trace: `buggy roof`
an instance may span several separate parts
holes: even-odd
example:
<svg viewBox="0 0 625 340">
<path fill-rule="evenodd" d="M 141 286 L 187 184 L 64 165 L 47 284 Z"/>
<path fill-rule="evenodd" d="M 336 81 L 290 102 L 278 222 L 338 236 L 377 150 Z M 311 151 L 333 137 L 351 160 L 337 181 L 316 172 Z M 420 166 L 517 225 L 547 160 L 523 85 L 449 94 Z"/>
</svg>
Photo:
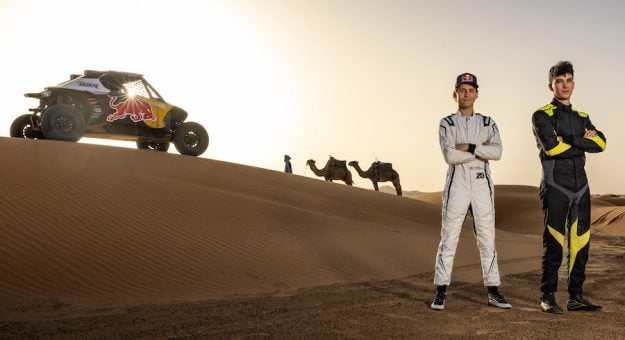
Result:
<svg viewBox="0 0 625 340">
<path fill-rule="evenodd" d="M 115 71 L 104 71 L 88 70 L 84 70 L 84 76 L 88 78 L 99 78 L 104 75 L 109 75 L 116 79 L 122 79 L 126 81 L 135 81 L 141 79 L 143 75 L 135 73 Z"/>
</svg>

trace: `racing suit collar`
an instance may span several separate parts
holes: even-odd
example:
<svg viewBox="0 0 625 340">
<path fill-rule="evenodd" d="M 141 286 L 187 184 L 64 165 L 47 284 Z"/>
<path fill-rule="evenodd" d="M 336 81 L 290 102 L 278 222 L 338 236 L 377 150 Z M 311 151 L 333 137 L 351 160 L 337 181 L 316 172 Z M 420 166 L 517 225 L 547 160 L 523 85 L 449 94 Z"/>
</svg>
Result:
<svg viewBox="0 0 625 340">
<path fill-rule="evenodd" d="M 462 115 L 462 113 L 458 110 L 456 113 L 458 117 L 458 118 L 469 119 L 473 119 L 471 118 L 475 117 L 476 113 L 474 111 L 470 116 L 466 116 Z"/>
<path fill-rule="evenodd" d="M 571 111 L 572 109 L 572 104 L 566 105 L 557 100 L 558 99 L 553 98 L 552 103 L 554 105 L 558 108 L 561 109 L 565 109 Z"/>
</svg>

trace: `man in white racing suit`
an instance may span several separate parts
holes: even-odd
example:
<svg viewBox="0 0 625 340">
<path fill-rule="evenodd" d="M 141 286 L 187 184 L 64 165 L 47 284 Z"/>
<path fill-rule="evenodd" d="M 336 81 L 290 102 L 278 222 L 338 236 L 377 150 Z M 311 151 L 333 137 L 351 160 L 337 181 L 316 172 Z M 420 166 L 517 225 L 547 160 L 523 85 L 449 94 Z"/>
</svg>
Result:
<svg viewBox="0 0 625 340">
<path fill-rule="evenodd" d="M 450 284 L 454 258 L 462 226 L 469 210 L 473 216 L 474 232 L 480 253 L 484 284 L 488 289 L 488 304 L 500 308 L 508 308 L 512 307 L 498 291 L 500 281 L 495 244 L 495 227 L 494 188 L 489 167 L 489 161 L 501 159 L 502 145 L 500 135 L 494 120 L 487 116 L 474 112 L 473 105 L 478 96 L 477 78 L 473 74 L 463 73 L 457 77 L 453 95 L 458 104 L 458 112 L 441 119 L 439 133 L 440 146 L 445 160 L 449 165 L 443 197 L 441 238 L 436 258 L 434 282 L 437 292 L 430 308 L 443 311 L 446 295 L 446 288 Z"/>
</svg>

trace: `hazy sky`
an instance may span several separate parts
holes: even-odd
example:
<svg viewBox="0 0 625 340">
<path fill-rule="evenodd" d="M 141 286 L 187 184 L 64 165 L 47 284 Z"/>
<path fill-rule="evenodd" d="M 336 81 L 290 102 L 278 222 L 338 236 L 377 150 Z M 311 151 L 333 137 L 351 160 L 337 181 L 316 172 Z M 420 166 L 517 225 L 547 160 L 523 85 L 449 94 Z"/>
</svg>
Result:
<svg viewBox="0 0 625 340">
<path fill-rule="evenodd" d="M 357 160 L 365 167 L 376 159 L 392 163 L 400 173 L 404 190 L 442 191 L 446 167 L 437 141 L 439 119 L 457 110 L 451 95 L 456 75 L 468 71 L 477 75 L 481 90 L 475 109 L 496 119 L 505 145 L 502 159 L 492 165 L 495 184 L 539 185 L 541 173 L 530 121 L 532 112 L 552 100 L 546 84 L 549 66 L 562 59 L 574 62 L 576 85 L 572 105 L 590 114 L 591 121 L 607 136 L 607 151 L 588 156 L 587 168 L 593 193 L 625 193 L 624 177 L 625 113 L 620 84 L 625 78 L 625 3 L 621 1 L 551 1 L 283 0 L 163 1 L 1 0 L 0 5 L 0 91 L 3 102 L 0 124 L 0 135 L 8 137 L 11 121 L 37 103 L 22 96 L 27 92 L 37 92 L 86 69 L 131 71 L 143 74 L 168 102 L 188 110 L 190 119 L 206 126 L 212 142 L 203 157 L 282 171 L 284 153 L 291 155 L 295 174 L 313 176 L 304 166 L 307 159 L 314 158 L 321 167 L 330 155 L 340 159 Z M 353 174 L 357 186 L 371 188 L 370 182 Z M 134 147 L 134 143 L 119 143 L 125 146 Z"/>
</svg>

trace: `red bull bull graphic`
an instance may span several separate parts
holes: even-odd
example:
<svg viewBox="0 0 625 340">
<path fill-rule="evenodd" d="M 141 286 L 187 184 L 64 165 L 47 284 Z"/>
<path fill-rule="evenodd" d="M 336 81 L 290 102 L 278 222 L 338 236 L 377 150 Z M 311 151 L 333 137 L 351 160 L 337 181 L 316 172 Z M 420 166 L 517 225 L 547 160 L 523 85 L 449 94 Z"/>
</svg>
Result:
<svg viewBox="0 0 625 340">
<path fill-rule="evenodd" d="M 126 99 L 116 103 L 118 96 L 110 96 L 109 106 L 115 110 L 115 112 L 108 115 L 106 121 L 111 122 L 117 120 L 126 118 L 128 116 L 133 122 L 137 122 L 147 120 L 154 121 L 156 118 L 153 112 L 150 104 L 146 101 L 138 97 L 122 97 Z"/>
<path fill-rule="evenodd" d="M 474 82 L 474 77 L 470 74 L 466 73 L 468 74 L 464 74 L 462 78 L 462 82 Z"/>
</svg>

